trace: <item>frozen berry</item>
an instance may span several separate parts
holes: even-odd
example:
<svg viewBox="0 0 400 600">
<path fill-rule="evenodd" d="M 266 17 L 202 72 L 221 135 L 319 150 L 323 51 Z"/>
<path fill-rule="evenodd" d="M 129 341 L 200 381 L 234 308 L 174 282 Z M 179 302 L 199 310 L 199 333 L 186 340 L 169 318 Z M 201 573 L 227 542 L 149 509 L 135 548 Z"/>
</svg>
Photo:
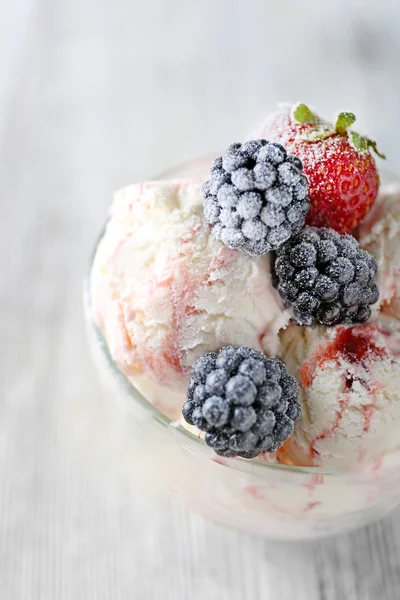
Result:
<svg viewBox="0 0 400 600">
<path fill-rule="evenodd" d="M 210 353 L 200 358 L 194 366 L 193 373 L 188 385 L 187 399 L 182 408 L 182 414 L 187 422 L 206 432 L 205 441 L 217 454 L 227 457 L 238 455 L 244 458 L 253 458 L 262 453 L 275 451 L 286 439 L 285 435 L 293 431 L 294 424 L 300 415 L 300 406 L 297 400 L 297 384 L 294 378 L 288 374 L 283 363 L 275 358 L 267 358 L 260 352 L 246 346 L 238 347 L 227 346 L 216 353 Z"/>
<path fill-rule="evenodd" d="M 282 145 L 261 140 L 255 140 L 242 144 L 231 144 L 224 155 L 213 162 L 209 179 L 203 186 L 202 190 L 204 198 L 204 216 L 212 227 L 214 236 L 227 246 L 251 255 L 261 255 L 279 247 L 302 228 L 310 206 L 307 195 L 308 189 L 307 178 L 303 175 L 301 160 L 294 156 L 288 155 Z"/>
<path fill-rule="evenodd" d="M 357 241 L 349 235 L 341 235 L 331 229 L 320 229 L 308 227 L 276 251 L 273 272 L 273 282 L 279 292 L 286 307 L 292 306 L 294 319 L 301 325 L 306 326 L 317 324 L 329 325 L 357 323 L 364 323 L 371 314 L 370 305 L 376 303 L 379 297 L 379 290 L 375 281 L 376 263 L 368 253 L 360 249 Z"/>
</svg>

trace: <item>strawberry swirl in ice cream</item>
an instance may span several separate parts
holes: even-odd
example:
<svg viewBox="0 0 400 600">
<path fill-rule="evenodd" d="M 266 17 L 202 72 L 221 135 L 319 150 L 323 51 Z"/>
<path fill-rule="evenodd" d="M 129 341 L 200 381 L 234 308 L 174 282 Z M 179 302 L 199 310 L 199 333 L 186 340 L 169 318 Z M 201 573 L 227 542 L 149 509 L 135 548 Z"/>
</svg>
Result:
<svg viewBox="0 0 400 600">
<path fill-rule="evenodd" d="M 373 208 L 361 225 L 358 234 L 361 246 L 373 255 L 378 264 L 378 281 L 380 288 L 380 297 L 377 308 L 383 316 L 390 316 L 400 320 L 400 254 L 399 250 L 400 234 L 400 184 L 392 184 L 381 189 L 379 196 Z"/>
<path fill-rule="evenodd" d="M 305 465 L 347 467 L 371 461 L 379 454 L 400 446 L 400 432 L 398 426 L 400 415 L 400 367 L 399 356 L 387 342 L 387 332 L 381 328 L 380 323 L 369 323 L 358 327 L 314 328 L 304 328 L 293 325 L 284 332 L 282 342 L 285 348 L 283 358 L 290 372 L 298 376 L 300 383 L 299 399 L 302 406 L 301 416 L 293 435 L 284 448 L 295 463 Z"/>
<path fill-rule="evenodd" d="M 98 249 L 92 273 L 93 307 L 106 336 L 112 355 L 124 373 L 133 378 L 147 394 L 162 391 L 164 410 L 176 418 L 180 412 L 190 371 L 196 360 L 206 352 L 216 350 L 226 345 L 247 345 L 271 355 L 278 353 L 278 331 L 288 323 L 289 316 L 271 282 L 271 255 L 251 257 L 226 247 L 212 236 L 209 226 L 203 216 L 203 201 L 200 191 L 201 183 L 189 180 L 144 182 L 130 186 L 116 193 L 106 231 Z"/>
</svg>

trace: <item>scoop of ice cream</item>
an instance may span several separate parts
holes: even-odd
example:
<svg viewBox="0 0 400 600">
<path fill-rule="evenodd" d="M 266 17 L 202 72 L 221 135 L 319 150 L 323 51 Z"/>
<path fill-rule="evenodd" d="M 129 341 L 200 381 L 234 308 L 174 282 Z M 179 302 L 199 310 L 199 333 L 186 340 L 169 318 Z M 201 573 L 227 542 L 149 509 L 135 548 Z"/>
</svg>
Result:
<svg viewBox="0 0 400 600">
<path fill-rule="evenodd" d="M 92 273 L 92 304 L 100 325 L 104 332 L 113 357 L 127 376 L 139 376 L 153 383 L 158 395 L 166 385 L 177 392 L 176 401 L 182 406 L 187 376 L 198 357 L 209 351 L 214 351 L 225 345 L 247 345 L 273 355 L 278 351 L 278 331 L 287 325 L 288 315 L 271 283 L 269 255 L 253 258 L 227 248 L 212 236 L 210 227 L 204 219 L 200 183 L 190 180 L 175 180 L 163 182 L 149 182 L 130 186 L 117 193 L 111 211 L 111 217 L 97 252 Z"/>
<path fill-rule="evenodd" d="M 359 237 L 360 245 L 374 256 L 378 263 L 378 284 L 380 288 L 380 298 L 376 309 L 381 311 L 383 315 L 389 315 L 400 320 L 400 254 L 399 250 L 400 236 L 400 185 L 396 183 L 381 188 L 378 198 L 373 208 L 361 225 L 359 231 Z"/>
<path fill-rule="evenodd" d="M 302 406 L 302 413 L 291 438 L 284 447 L 295 464 L 350 467 L 373 458 L 400 445 L 400 431 L 398 425 L 400 417 L 400 369 L 398 347 L 399 333 L 393 329 L 389 331 L 383 323 L 376 322 L 357 327 L 315 328 L 305 328 L 290 326 L 281 336 L 284 347 L 283 358 L 289 371 L 297 378 L 300 385 L 299 400 Z"/>
</svg>

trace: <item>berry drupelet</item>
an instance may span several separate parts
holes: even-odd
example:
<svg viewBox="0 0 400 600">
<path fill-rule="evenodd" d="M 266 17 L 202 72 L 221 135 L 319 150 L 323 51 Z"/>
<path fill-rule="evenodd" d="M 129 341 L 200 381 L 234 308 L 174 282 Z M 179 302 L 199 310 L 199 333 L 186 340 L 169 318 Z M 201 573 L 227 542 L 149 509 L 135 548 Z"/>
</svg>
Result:
<svg viewBox="0 0 400 600">
<path fill-rule="evenodd" d="M 297 398 L 298 387 L 295 379 L 288 374 L 283 363 L 275 358 L 267 358 L 260 352 L 246 346 L 238 347 L 226 346 L 216 353 L 209 353 L 203 356 L 195 363 L 193 373 L 188 385 L 187 398 L 182 409 L 183 416 L 188 423 L 206 432 L 205 441 L 218 454 L 226 457 L 239 456 L 245 458 L 254 458 L 263 452 L 275 452 L 292 433 L 295 421 L 299 418 L 301 410 Z"/>
<path fill-rule="evenodd" d="M 206 219 L 212 226 L 214 236 L 227 246 L 253 256 L 261 255 L 278 248 L 301 229 L 310 208 L 307 179 L 302 172 L 302 162 L 296 157 L 288 154 L 282 145 L 264 140 L 253 140 L 243 144 L 235 143 L 231 145 L 223 156 L 216 159 L 212 166 L 210 179 L 203 184 L 204 212 Z"/>
<path fill-rule="evenodd" d="M 349 235 L 341 235 L 331 229 L 320 229 L 307 227 L 278 250 L 275 255 L 273 270 L 273 281 L 287 307 L 292 307 L 295 321 L 300 325 L 307 326 L 318 324 L 330 326 L 340 324 L 363 323 L 368 320 L 371 314 L 370 306 L 377 302 L 380 294 L 375 279 L 377 264 L 374 258 L 367 252 L 361 249 L 356 239 Z"/>
</svg>

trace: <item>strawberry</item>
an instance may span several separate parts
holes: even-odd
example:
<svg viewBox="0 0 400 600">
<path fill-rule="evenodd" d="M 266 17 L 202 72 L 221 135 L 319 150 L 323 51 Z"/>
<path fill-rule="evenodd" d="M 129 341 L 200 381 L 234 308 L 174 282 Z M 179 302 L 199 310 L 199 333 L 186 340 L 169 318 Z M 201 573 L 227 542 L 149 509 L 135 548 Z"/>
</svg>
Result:
<svg viewBox="0 0 400 600">
<path fill-rule="evenodd" d="M 290 111 L 274 113 L 263 126 L 261 137 L 283 144 L 288 152 L 297 156 L 302 160 L 304 172 L 309 182 L 309 195 L 311 206 L 307 219 L 307 224 L 318 227 L 330 227 L 341 233 L 352 232 L 370 210 L 377 196 L 379 187 L 379 177 L 371 149 L 384 158 L 377 150 L 376 143 L 350 129 L 355 120 L 354 114 L 345 112 L 338 115 L 335 125 L 325 122 L 303 104 L 298 104 Z"/>
</svg>

